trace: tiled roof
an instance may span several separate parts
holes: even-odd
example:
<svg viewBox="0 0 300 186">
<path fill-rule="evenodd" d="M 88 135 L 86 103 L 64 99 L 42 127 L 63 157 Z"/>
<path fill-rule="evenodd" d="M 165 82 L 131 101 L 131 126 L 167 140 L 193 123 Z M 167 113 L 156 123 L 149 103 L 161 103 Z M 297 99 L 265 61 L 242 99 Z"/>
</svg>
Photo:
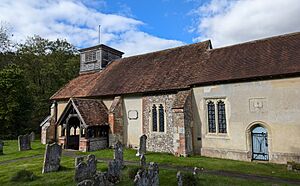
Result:
<svg viewBox="0 0 300 186">
<path fill-rule="evenodd" d="M 89 126 L 102 125 L 107 124 L 108 122 L 108 110 L 104 104 L 101 100 L 91 99 L 83 99 L 73 98 L 72 101 L 76 108 L 78 110 L 81 117 L 85 124 Z"/>
<path fill-rule="evenodd" d="M 251 80 L 253 78 L 269 78 L 274 76 L 295 74 L 300 73 L 300 33 L 289 34 L 221 48 L 214 49 L 210 49 L 210 41 L 207 41 L 166 50 L 120 59 L 113 62 L 109 65 L 101 72 L 81 75 L 71 81 L 50 98 L 53 99 L 61 99 L 73 97 L 88 97 L 99 96 L 162 91 L 183 89 L 188 88 L 192 85 L 203 85 L 212 84 L 229 81 Z"/>
</svg>

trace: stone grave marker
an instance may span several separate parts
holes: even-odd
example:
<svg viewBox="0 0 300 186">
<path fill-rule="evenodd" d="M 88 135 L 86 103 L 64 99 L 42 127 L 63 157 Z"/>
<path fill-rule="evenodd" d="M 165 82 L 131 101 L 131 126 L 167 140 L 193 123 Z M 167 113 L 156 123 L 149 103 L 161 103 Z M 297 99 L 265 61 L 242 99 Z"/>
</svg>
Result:
<svg viewBox="0 0 300 186">
<path fill-rule="evenodd" d="M 79 157 L 75 157 L 75 169 L 76 167 L 79 163 L 84 161 L 84 156 L 77 156 Z"/>
<path fill-rule="evenodd" d="M 134 185 L 137 186 L 148 186 L 148 185 L 150 186 L 149 183 L 147 170 L 145 169 L 140 169 L 137 173 L 134 180 Z"/>
<path fill-rule="evenodd" d="M 150 162 L 148 170 L 148 175 L 149 185 L 154 186 L 158 186 L 159 184 L 159 169 L 158 164 L 154 162 Z"/>
<path fill-rule="evenodd" d="M 121 166 L 123 167 L 123 146 L 121 142 L 120 141 L 116 141 L 118 142 L 114 145 L 114 159 L 118 161 L 120 161 Z"/>
<path fill-rule="evenodd" d="M 30 150 L 31 148 L 31 144 L 30 135 L 26 134 L 27 135 L 22 135 L 18 136 L 18 140 L 19 150 L 20 151 Z"/>
<path fill-rule="evenodd" d="M 61 146 L 56 143 L 52 143 L 54 144 L 47 144 L 44 157 L 44 161 L 42 173 L 54 172 L 59 170 L 61 157 L 62 150 Z"/>
<path fill-rule="evenodd" d="M 3 148 L 4 144 L 3 141 L 0 140 L 0 155 L 3 155 Z"/>
<path fill-rule="evenodd" d="M 142 169 L 145 169 L 147 165 L 146 164 L 146 159 L 145 155 L 141 155 L 140 158 L 140 165 Z"/>
<path fill-rule="evenodd" d="M 94 180 L 85 180 L 81 181 L 81 182 L 76 185 L 78 186 L 92 186 L 96 184 L 92 181 Z"/>
<path fill-rule="evenodd" d="M 35 133 L 33 132 L 30 133 L 30 139 L 32 143 L 35 139 Z"/>
<path fill-rule="evenodd" d="M 108 165 L 108 180 L 113 183 L 117 183 L 120 179 L 122 167 L 122 165 L 120 161 L 116 159 L 115 159 L 111 161 L 110 161 Z"/>
<path fill-rule="evenodd" d="M 76 182 L 82 182 L 84 180 L 92 179 L 94 175 L 95 174 L 96 174 L 97 161 L 94 155 L 88 155 L 87 159 L 87 163 L 86 163 L 83 161 L 78 164 L 75 169 L 75 176 L 74 178 Z"/>
<path fill-rule="evenodd" d="M 146 145 L 147 141 L 145 140 L 147 140 L 147 136 L 145 134 L 141 136 L 140 139 L 140 145 L 137 153 L 136 156 L 141 156 L 142 154 L 146 154 Z"/>
<path fill-rule="evenodd" d="M 180 171 L 178 171 L 176 176 L 177 178 L 177 180 L 178 186 L 183 186 L 183 182 L 182 175 Z"/>
</svg>

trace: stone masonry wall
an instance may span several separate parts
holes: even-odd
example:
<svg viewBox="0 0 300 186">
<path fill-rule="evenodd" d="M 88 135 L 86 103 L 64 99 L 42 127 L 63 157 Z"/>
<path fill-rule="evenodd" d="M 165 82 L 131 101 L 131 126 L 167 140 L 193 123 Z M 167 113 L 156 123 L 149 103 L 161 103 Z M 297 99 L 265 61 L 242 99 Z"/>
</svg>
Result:
<svg viewBox="0 0 300 186">
<path fill-rule="evenodd" d="M 174 126 L 172 114 L 172 106 L 174 102 L 175 98 L 175 94 L 170 94 L 168 95 L 159 95 L 147 96 L 143 97 L 143 133 L 147 135 L 147 150 L 155 152 L 165 152 L 174 154 L 174 146 L 173 142 L 174 134 Z M 153 132 L 152 129 L 151 119 L 152 109 L 152 105 L 154 104 L 162 104 L 164 105 L 165 113 L 165 132 Z"/>
</svg>

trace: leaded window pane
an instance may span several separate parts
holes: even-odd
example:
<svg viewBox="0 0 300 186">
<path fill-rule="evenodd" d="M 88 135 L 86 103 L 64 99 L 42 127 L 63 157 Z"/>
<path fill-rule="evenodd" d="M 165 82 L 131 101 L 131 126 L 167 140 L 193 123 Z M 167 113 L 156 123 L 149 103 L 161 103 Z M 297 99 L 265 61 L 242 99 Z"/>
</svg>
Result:
<svg viewBox="0 0 300 186">
<path fill-rule="evenodd" d="M 219 133 L 227 133 L 226 118 L 225 107 L 225 103 L 223 101 L 219 101 L 217 104 L 218 110 L 218 123 Z"/>
<path fill-rule="evenodd" d="M 153 131 L 157 131 L 157 109 L 155 104 L 153 104 L 152 111 L 152 127 Z"/>
<path fill-rule="evenodd" d="M 210 133 L 214 133 L 216 132 L 216 128 L 215 113 L 215 104 L 211 101 L 209 101 L 207 105 L 208 113 L 208 123 L 209 131 Z"/>
<path fill-rule="evenodd" d="M 160 104 L 159 107 L 159 130 L 160 132 L 164 132 L 164 108 L 162 104 Z"/>
</svg>

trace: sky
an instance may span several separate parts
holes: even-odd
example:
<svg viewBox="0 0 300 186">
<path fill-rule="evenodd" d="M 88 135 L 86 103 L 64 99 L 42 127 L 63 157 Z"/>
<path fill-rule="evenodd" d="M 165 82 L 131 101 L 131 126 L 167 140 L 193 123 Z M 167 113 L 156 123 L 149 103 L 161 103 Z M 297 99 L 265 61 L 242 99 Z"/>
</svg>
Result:
<svg viewBox="0 0 300 186">
<path fill-rule="evenodd" d="M 101 43 L 125 52 L 125 56 L 130 56 L 198 42 L 210 39 L 214 48 L 222 47 L 252 40 L 300 31 L 300 0 L 13 0 L 0 0 L 0 23 L 9 27 L 12 35 L 11 40 L 23 43 L 28 36 L 39 35 L 50 40 L 65 39 L 78 48 L 84 48 L 98 44 L 98 26 L 101 25 Z"/>
</svg>

